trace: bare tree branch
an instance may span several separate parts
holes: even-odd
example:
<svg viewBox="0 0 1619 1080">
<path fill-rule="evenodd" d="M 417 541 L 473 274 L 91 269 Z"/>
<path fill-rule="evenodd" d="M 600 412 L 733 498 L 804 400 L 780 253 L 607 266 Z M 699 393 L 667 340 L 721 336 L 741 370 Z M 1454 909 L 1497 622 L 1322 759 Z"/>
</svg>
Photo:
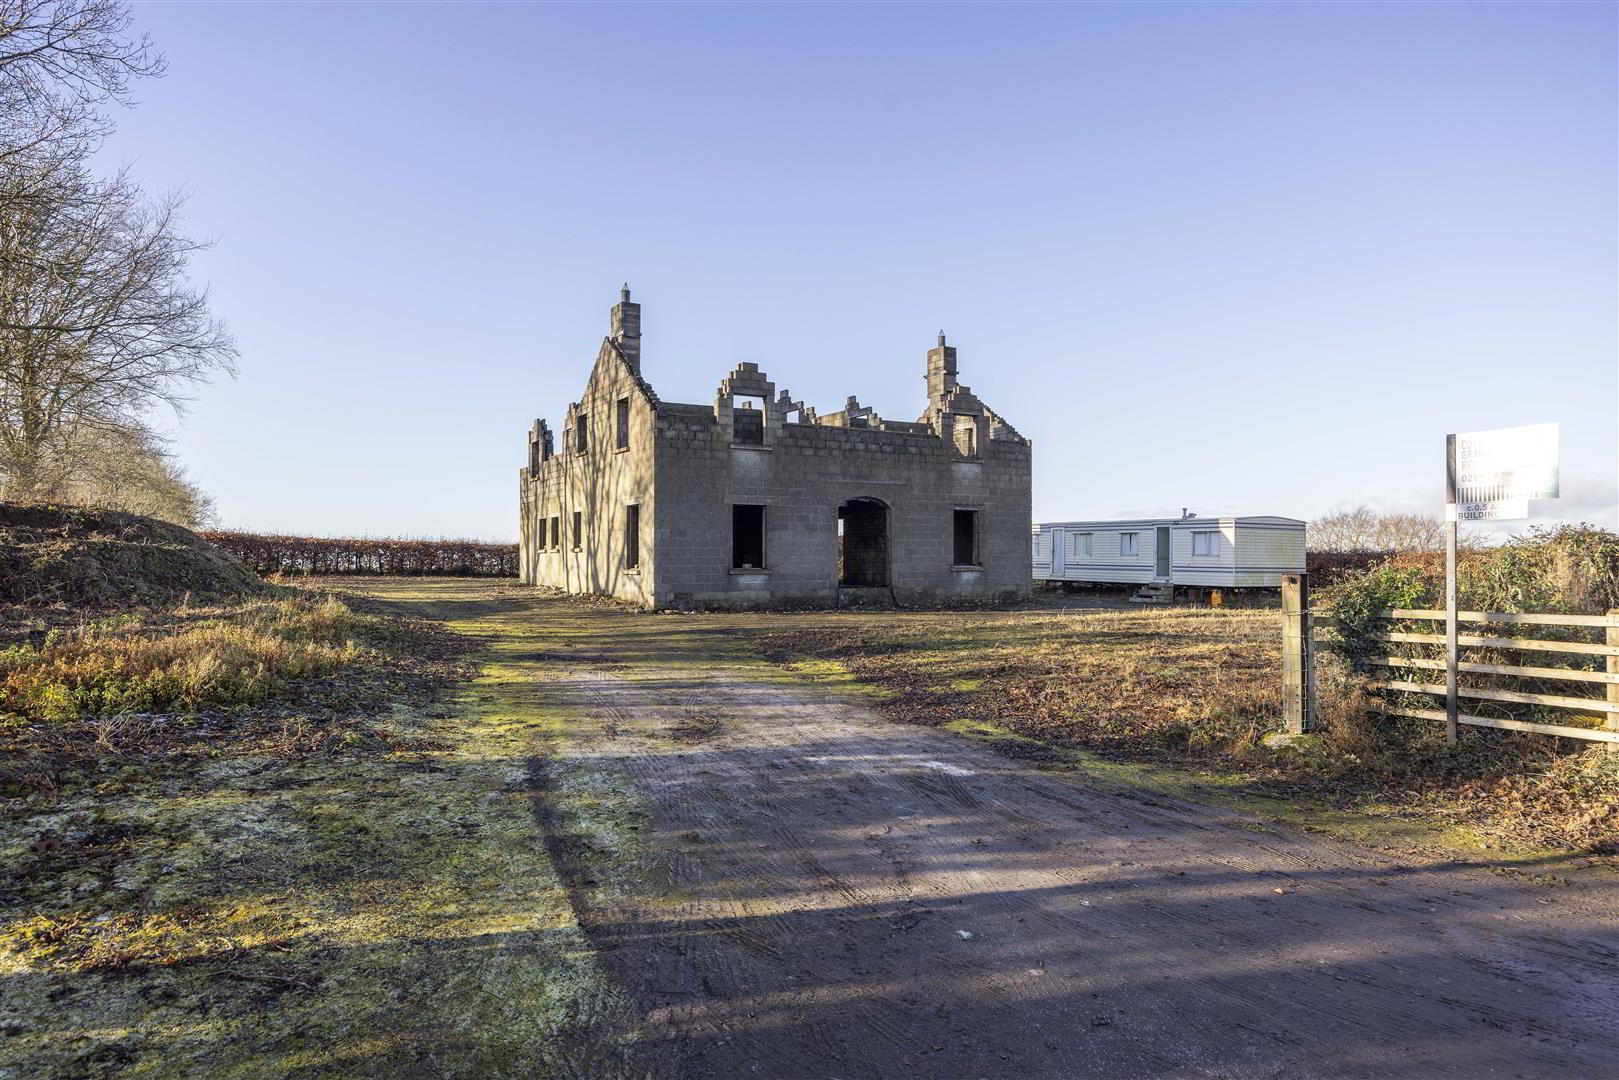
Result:
<svg viewBox="0 0 1619 1080">
<path fill-rule="evenodd" d="M 108 103 L 131 105 L 131 85 L 140 78 L 161 76 L 166 62 L 146 36 L 132 37 L 129 7 L 123 0 L 0 0 L 0 164 L 26 158 L 37 166 L 48 161 L 60 164 L 82 161 L 92 145 L 110 130 L 110 120 L 100 109 Z"/>
</svg>

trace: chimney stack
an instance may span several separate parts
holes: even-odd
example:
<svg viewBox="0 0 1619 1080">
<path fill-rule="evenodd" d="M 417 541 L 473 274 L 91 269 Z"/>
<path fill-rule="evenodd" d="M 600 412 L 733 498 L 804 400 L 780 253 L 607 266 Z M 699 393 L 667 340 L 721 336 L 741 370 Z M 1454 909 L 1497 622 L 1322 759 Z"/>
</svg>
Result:
<svg viewBox="0 0 1619 1080">
<path fill-rule="evenodd" d="M 641 310 L 639 304 L 631 301 L 627 283 L 622 287 L 620 301 L 613 307 L 611 317 L 611 337 L 636 373 L 640 374 Z"/>
<path fill-rule="evenodd" d="M 945 395 L 957 388 L 957 350 L 953 347 L 947 346 L 945 333 L 941 330 L 938 335 L 936 346 L 928 351 L 928 361 L 927 376 L 929 400 L 937 403 Z"/>
</svg>

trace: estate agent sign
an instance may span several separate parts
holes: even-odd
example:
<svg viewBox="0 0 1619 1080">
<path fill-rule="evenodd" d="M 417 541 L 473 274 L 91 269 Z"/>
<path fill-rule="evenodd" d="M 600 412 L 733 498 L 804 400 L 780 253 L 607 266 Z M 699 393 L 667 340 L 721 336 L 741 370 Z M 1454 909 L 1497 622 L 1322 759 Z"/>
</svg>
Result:
<svg viewBox="0 0 1619 1080">
<path fill-rule="evenodd" d="M 1455 436 L 1453 491 L 1456 517 L 1461 520 L 1501 520 L 1529 518 L 1528 500 L 1559 497 L 1558 424 L 1548 423 L 1459 434 Z"/>
<path fill-rule="evenodd" d="M 1551 423 L 1449 435 L 1446 440 L 1446 541 L 1445 564 L 1447 741 L 1453 746 L 1457 740 L 1458 707 L 1457 680 L 1458 658 L 1458 520 L 1505 520 L 1529 518 L 1529 499 L 1558 498 L 1558 424 Z"/>
</svg>

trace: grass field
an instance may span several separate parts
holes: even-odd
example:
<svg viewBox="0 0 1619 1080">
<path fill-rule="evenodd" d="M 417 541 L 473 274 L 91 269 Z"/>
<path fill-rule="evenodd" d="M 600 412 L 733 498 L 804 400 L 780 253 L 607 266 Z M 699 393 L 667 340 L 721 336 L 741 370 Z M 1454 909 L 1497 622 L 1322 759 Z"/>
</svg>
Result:
<svg viewBox="0 0 1619 1080">
<path fill-rule="evenodd" d="M 1619 854 L 1619 757 L 1538 736 L 1468 729 L 1458 750 L 1446 749 L 1440 724 L 1373 718 L 1353 681 L 1329 659 L 1322 661 L 1321 707 L 1324 730 L 1278 752 L 1261 741 L 1279 727 L 1280 627 L 1276 611 L 1174 607 L 1140 609 L 1079 608 L 982 613 L 903 613 L 895 616 L 843 615 L 766 620 L 758 625 L 764 648 L 808 674 L 842 675 L 871 690 L 883 711 L 899 720 L 942 726 L 1000 742 L 1009 754 L 1050 756 L 1073 750 L 1214 781 L 1217 792 L 1321 809 L 1351 831 L 1377 821 L 1443 828 L 1457 843 L 1498 849 Z"/>
</svg>

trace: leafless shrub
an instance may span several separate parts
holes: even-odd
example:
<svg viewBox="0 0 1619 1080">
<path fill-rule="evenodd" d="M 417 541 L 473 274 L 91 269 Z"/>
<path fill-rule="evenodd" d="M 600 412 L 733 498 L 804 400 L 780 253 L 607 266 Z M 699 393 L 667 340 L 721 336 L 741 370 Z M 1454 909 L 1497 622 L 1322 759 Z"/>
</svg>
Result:
<svg viewBox="0 0 1619 1080">
<path fill-rule="evenodd" d="M 1443 524 L 1438 517 L 1413 513 L 1379 512 L 1364 504 L 1354 508 L 1336 511 L 1310 522 L 1307 533 L 1309 550 L 1320 552 L 1355 552 L 1386 553 L 1442 550 L 1444 546 Z"/>
</svg>

